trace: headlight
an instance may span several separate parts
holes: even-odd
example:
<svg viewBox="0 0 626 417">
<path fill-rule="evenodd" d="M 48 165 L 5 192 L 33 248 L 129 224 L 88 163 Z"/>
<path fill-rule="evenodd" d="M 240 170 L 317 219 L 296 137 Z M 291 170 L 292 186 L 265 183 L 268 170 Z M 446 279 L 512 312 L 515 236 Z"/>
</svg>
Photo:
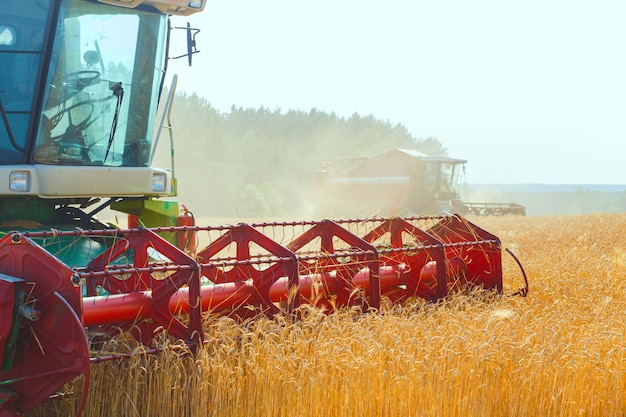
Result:
<svg viewBox="0 0 626 417">
<path fill-rule="evenodd" d="M 31 173 L 28 171 L 11 171 L 9 178 L 9 187 L 10 191 L 21 192 L 29 192 L 31 187 Z"/>
<path fill-rule="evenodd" d="M 201 8 L 202 6 L 202 0 L 191 0 L 189 3 L 189 7 L 196 8 Z"/>
<path fill-rule="evenodd" d="M 166 191 L 167 187 L 167 176 L 165 173 L 159 172 L 155 172 L 152 176 L 152 191 L 156 193 L 163 193 Z"/>
</svg>

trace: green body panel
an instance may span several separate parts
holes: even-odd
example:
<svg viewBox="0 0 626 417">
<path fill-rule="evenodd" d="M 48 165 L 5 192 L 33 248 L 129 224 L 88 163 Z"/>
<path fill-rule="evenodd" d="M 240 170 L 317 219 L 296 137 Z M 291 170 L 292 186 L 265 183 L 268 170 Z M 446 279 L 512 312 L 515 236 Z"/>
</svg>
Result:
<svg viewBox="0 0 626 417">
<path fill-rule="evenodd" d="M 15 222 L 25 221 L 43 224 L 48 224 L 54 221 L 54 205 L 45 200 L 31 197 L 4 197 L 0 199 L 0 227 L 14 227 Z"/>
<path fill-rule="evenodd" d="M 179 213 L 179 207 L 177 202 L 157 200 L 126 199 L 115 202 L 111 205 L 111 209 L 133 215 L 138 217 L 140 225 L 149 228 L 177 226 L 177 220 Z M 174 243 L 174 234 L 169 232 L 161 234 L 164 239 Z"/>
<path fill-rule="evenodd" d="M 59 230 L 75 230 L 77 226 L 58 224 L 57 221 L 54 201 L 28 197 L 2 197 L 0 201 L 0 237 L 11 231 L 28 232 Z M 85 267 L 89 261 L 104 251 L 107 244 L 103 239 L 97 240 L 83 236 L 54 236 L 52 237 L 30 237 L 37 243 L 50 253 L 71 267 Z"/>
<path fill-rule="evenodd" d="M 58 215 L 58 210 L 55 201 L 28 197 L 5 197 L 0 199 L 0 237 L 11 231 L 27 232 L 56 230 L 69 231 L 79 228 L 90 228 L 107 227 L 103 224 L 65 224 Z M 106 250 L 114 241 L 117 237 L 57 236 L 43 238 L 39 237 L 32 238 L 47 251 L 69 266 L 79 268 L 86 266 L 91 260 Z M 111 209 L 137 216 L 142 227 L 165 227 L 176 226 L 179 210 L 177 202 L 133 198 L 117 201 L 111 204 Z M 173 233 L 161 233 L 162 237 L 174 243 L 175 237 Z M 88 214 L 84 218 L 91 218 Z"/>
<path fill-rule="evenodd" d="M 28 232 L 57 230 L 70 231 L 79 228 L 91 228 L 93 225 L 67 224 L 59 224 L 54 201 L 28 197 L 5 197 L 0 199 L 0 237 L 11 231 Z M 67 265 L 73 268 L 81 268 L 87 266 L 90 261 L 102 253 L 115 242 L 116 236 L 104 237 L 82 236 L 58 236 L 32 237 L 43 248 Z M 148 228 L 177 226 L 177 218 L 179 214 L 179 207 L 177 202 L 134 198 L 121 200 L 112 203 L 110 209 L 133 215 L 138 217 L 140 225 Z M 175 233 L 160 233 L 163 238 L 175 244 Z M 98 226 L 105 226 L 99 222 Z"/>
</svg>

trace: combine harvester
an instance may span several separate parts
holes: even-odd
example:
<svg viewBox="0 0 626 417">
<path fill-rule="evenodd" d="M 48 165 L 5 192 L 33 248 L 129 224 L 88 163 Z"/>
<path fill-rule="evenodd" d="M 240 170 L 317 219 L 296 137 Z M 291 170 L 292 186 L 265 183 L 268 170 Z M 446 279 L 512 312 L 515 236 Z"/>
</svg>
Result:
<svg viewBox="0 0 626 417">
<path fill-rule="evenodd" d="M 472 202 L 461 201 L 460 192 L 464 180 L 466 160 L 441 155 L 437 156 L 430 156 L 413 149 L 402 149 L 398 148 L 373 157 L 348 157 L 328 159 L 322 162 L 322 169 L 317 172 L 311 185 L 311 193 L 315 200 L 311 202 L 315 207 L 326 212 L 370 213 L 397 214 L 402 215 L 411 214 L 451 212 L 463 215 L 487 216 L 504 215 L 526 215 L 525 207 L 516 203 Z M 378 198 L 372 199 L 372 194 Z"/>
<path fill-rule="evenodd" d="M 450 216 L 247 224 L 213 227 L 195 226 L 191 213 L 176 203 L 161 199 L 177 194 L 172 170 L 151 167 L 163 120 L 157 120 L 157 108 L 166 72 L 170 27 L 169 15 L 187 15 L 203 10 L 206 0 L 3 0 L 0 15 L 0 355 L 0 417 L 23 415 L 47 400 L 69 381 L 82 375 L 83 387 L 80 414 L 88 391 L 90 364 L 122 356 L 100 357 L 91 355 L 92 334 L 113 336 L 124 329 L 150 348 L 153 338 L 164 331 L 194 347 L 203 343 L 203 318 L 206 313 L 246 318 L 257 314 L 297 313 L 299 305 L 307 302 L 331 312 L 347 306 L 364 311 L 379 310 L 382 299 L 397 303 L 416 298 L 435 302 L 455 290 L 478 288 L 503 293 L 501 247 L 499 239 L 459 216 Z M 120 229 L 101 222 L 95 217 L 108 208 L 128 215 L 128 228 Z M 195 30 L 186 26 L 188 60 L 195 51 Z M 162 104 L 169 110 L 174 87 Z"/>
</svg>

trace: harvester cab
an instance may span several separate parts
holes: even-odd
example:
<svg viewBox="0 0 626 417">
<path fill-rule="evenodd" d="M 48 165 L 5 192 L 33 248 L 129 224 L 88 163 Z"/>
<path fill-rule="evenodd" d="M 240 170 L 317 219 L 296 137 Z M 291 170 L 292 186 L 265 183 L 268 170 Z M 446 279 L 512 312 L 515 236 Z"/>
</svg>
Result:
<svg viewBox="0 0 626 417">
<path fill-rule="evenodd" d="M 5 0 L 0 17 L 0 167 L 0 218 L 2 222 L 27 221 L 45 225 L 61 225 L 81 219 L 76 226 L 87 227 L 94 217 L 83 212 L 87 206 L 99 212 L 105 205 L 114 204 L 118 210 L 142 216 L 152 209 L 150 199 L 173 195 L 176 190 L 171 170 L 151 167 L 155 122 L 167 61 L 166 53 L 170 30 L 168 14 L 192 14 L 203 9 L 204 1 L 157 0 L 135 1 L 103 0 L 99 2 L 72 0 Z M 158 211 L 168 213 L 165 204 Z M 177 213 L 175 206 L 168 211 Z"/>
<path fill-rule="evenodd" d="M 458 199 L 460 195 L 460 188 L 464 178 L 465 169 L 464 164 L 468 161 L 464 160 L 439 156 L 432 156 L 423 158 L 424 163 L 425 177 L 425 187 L 429 192 L 438 207 L 442 207 L 448 204 L 451 200 Z"/>
<path fill-rule="evenodd" d="M 427 303 L 442 299 L 452 292 L 476 290 L 503 294 L 500 239 L 463 218 L 450 215 L 261 223 L 215 226 L 195 226 L 193 214 L 164 199 L 177 193 L 172 169 L 152 168 L 158 105 L 166 70 L 171 15 L 187 15 L 204 10 L 205 0 L 2 0 L 0 18 L 0 417 L 13 417 L 27 413 L 48 400 L 70 382 L 75 383 L 64 396 L 74 397 L 80 414 L 86 402 L 91 364 L 127 358 L 132 352 L 104 355 L 96 348 L 122 332 L 158 353 L 160 346 L 155 339 L 168 336 L 184 341 L 191 352 L 202 347 L 204 336 L 203 320 L 220 314 L 242 319 L 257 315 L 287 314 L 295 319 L 301 304 L 313 305 L 329 313 L 345 307 L 369 313 L 381 309 L 383 299 L 400 304 L 417 299 Z M 421 175 L 438 199 L 458 194 L 459 161 L 431 159 Z M 127 229 L 101 223 L 95 216 L 107 207 L 130 215 Z M 195 32 L 187 25 L 188 59 L 195 51 Z M 377 192 L 371 186 L 362 200 L 366 201 Z M 172 88 L 164 108 L 172 101 Z"/>
</svg>

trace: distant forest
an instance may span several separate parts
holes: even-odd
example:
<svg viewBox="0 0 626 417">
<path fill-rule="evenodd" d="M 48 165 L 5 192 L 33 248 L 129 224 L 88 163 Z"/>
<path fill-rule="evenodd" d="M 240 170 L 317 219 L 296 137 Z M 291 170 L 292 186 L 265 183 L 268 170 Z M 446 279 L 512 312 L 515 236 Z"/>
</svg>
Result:
<svg viewBox="0 0 626 417">
<path fill-rule="evenodd" d="M 209 101 L 195 94 L 189 95 L 177 93 L 172 113 L 173 136 L 175 143 L 175 158 L 180 202 L 184 203 L 199 217 L 219 217 L 233 219 L 243 219 L 259 217 L 298 220 L 320 218 L 309 203 L 313 200 L 309 185 L 316 172 L 321 169 L 323 160 L 336 157 L 370 157 L 398 148 L 415 149 L 430 155 L 447 155 L 447 148 L 436 138 L 414 138 L 405 126 L 378 119 L 371 115 L 354 114 L 347 118 L 314 109 L 308 111 L 233 107 L 226 113 L 220 112 L 211 106 Z M 513 202 L 525 205 L 529 215 L 577 214 L 595 212 L 626 212 L 626 192 L 590 191 L 578 189 L 573 192 L 536 192 L 507 190 L 505 186 L 498 189 L 480 189 L 464 187 L 461 191 L 461 199 L 472 202 Z M 156 164 L 168 168 L 170 155 L 167 130 L 162 130 Z"/>
<path fill-rule="evenodd" d="M 205 99 L 195 94 L 189 95 L 178 93 L 172 112 L 172 123 L 176 155 L 176 173 L 179 183 L 179 200 L 202 216 L 219 217 L 310 217 L 306 205 L 309 183 L 316 171 L 321 169 L 323 160 L 334 157 L 365 157 L 377 155 L 397 148 L 408 148 L 432 155 L 447 154 L 447 149 L 435 138 L 415 139 L 403 125 L 356 114 L 346 118 L 313 109 L 309 111 L 232 107 L 228 113 L 220 113 Z M 161 132 L 159 162 L 162 167 L 169 155 L 163 149 L 168 139 L 166 130 Z"/>
</svg>

